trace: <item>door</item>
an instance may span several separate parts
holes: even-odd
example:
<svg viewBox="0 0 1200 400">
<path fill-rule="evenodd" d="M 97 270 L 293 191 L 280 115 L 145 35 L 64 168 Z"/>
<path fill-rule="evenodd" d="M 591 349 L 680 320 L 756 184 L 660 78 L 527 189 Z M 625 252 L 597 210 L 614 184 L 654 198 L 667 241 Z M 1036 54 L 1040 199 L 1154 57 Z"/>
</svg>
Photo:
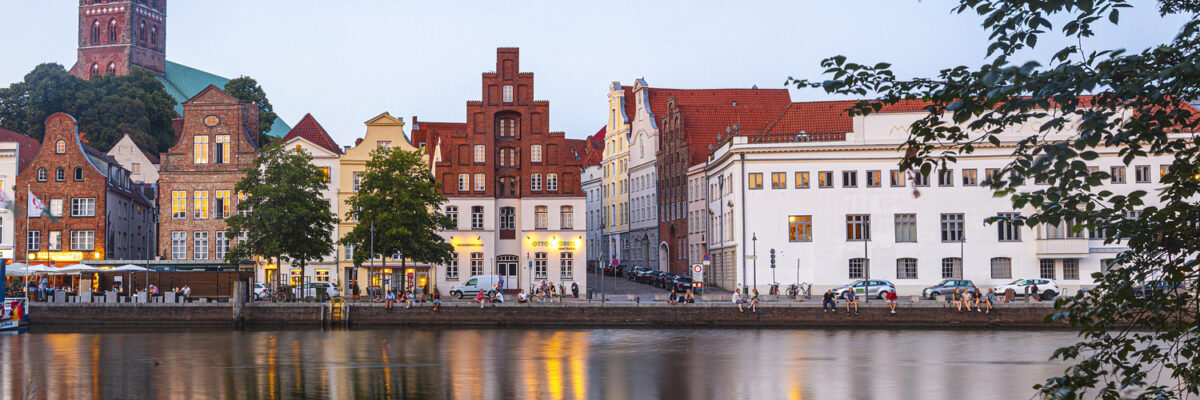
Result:
<svg viewBox="0 0 1200 400">
<path fill-rule="evenodd" d="M 497 256 L 497 266 L 496 268 L 497 274 L 503 278 L 503 290 L 509 290 L 519 288 L 518 278 L 519 270 L 519 261 L 518 256 L 508 255 Z"/>
</svg>

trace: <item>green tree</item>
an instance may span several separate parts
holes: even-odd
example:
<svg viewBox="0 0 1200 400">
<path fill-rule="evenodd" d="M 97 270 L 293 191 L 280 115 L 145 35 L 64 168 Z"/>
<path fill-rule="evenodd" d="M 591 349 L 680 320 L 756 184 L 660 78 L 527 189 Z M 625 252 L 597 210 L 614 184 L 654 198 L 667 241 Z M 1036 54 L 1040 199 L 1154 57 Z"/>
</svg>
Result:
<svg viewBox="0 0 1200 400">
<path fill-rule="evenodd" d="M 224 86 L 224 90 L 233 97 L 244 103 L 249 103 L 254 104 L 258 107 L 259 113 L 259 136 L 263 142 L 259 144 L 264 147 L 269 145 L 270 138 L 265 134 L 270 131 L 277 116 L 265 92 L 255 79 L 245 76 L 241 76 L 228 81 Z"/>
<path fill-rule="evenodd" d="M 238 241 L 225 256 L 230 264 L 257 256 L 276 262 L 288 261 L 302 268 L 308 263 L 333 252 L 333 230 L 337 221 L 322 193 L 327 185 L 327 176 L 311 163 L 312 157 L 307 152 L 290 150 L 278 145 L 264 148 L 255 160 L 255 166 L 245 170 L 245 176 L 234 188 L 247 197 L 238 203 L 237 212 L 227 219 L 227 237 L 236 238 L 239 232 L 245 232 L 245 241 Z"/>
<path fill-rule="evenodd" d="M 358 191 L 347 200 L 348 216 L 359 221 L 355 228 L 343 236 L 341 243 L 355 246 L 354 259 L 356 265 L 361 265 L 363 261 L 376 255 L 400 255 L 402 263 L 408 260 L 436 264 L 449 262 L 454 248 L 438 234 L 438 230 L 451 229 L 453 225 L 452 219 L 438 211 L 445 200 L 418 151 L 409 152 L 398 148 L 379 148 L 372 152 L 371 159 L 367 162 Z M 372 247 L 372 225 L 375 231 Z"/>
<path fill-rule="evenodd" d="M 164 152 L 176 142 L 172 124 L 175 102 L 153 75 L 145 69 L 136 68 L 127 76 L 102 75 L 88 81 L 73 77 L 59 64 L 40 64 L 22 80 L 6 88 L 0 88 L 0 126 L 40 140 L 44 134 L 44 121 L 48 116 L 58 112 L 66 112 L 78 119 L 80 132 L 87 133 L 86 139 L 91 146 L 107 151 L 127 132 L 141 148 L 151 152 Z"/>
<path fill-rule="evenodd" d="M 999 146 L 1001 132 L 1032 119 L 1046 119 L 1039 132 L 1013 143 L 1012 160 L 988 184 L 997 196 L 1009 198 L 1015 208 L 1031 207 L 1036 212 L 1007 221 L 1020 225 L 1075 223 L 1076 228 L 1107 232 L 1107 243 L 1121 242 L 1129 249 L 1116 255 L 1108 274 L 1094 274 L 1096 289 L 1057 300 L 1053 320 L 1067 321 L 1080 331 L 1080 342 L 1057 350 L 1052 357 L 1072 362 L 1063 374 L 1035 387 L 1047 398 L 1182 398 L 1200 393 L 1200 341 L 1196 292 L 1197 256 L 1200 251 L 1200 195 L 1200 137 L 1176 132 L 1196 132 L 1198 115 L 1184 101 L 1196 100 L 1200 89 L 1200 2 L 1181 0 L 1158 0 L 1160 15 L 1180 14 L 1189 17 L 1172 40 L 1136 52 L 1098 48 L 1088 41 L 1100 24 L 1118 24 L 1122 10 L 1133 6 L 1124 0 L 960 0 L 953 12 L 978 14 L 990 36 L 983 65 L 948 67 L 932 77 L 897 79 L 889 63 L 851 63 L 842 55 L 823 60 L 829 79 L 820 82 L 788 78 L 799 87 L 819 87 L 830 93 L 875 98 L 857 102 L 849 111 L 853 114 L 869 114 L 904 100 L 924 101 L 928 114 L 911 124 L 901 168 L 928 172 L 982 146 Z M 1087 162 L 1114 150 L 1126 166 L 1152 155 L 1174 158 L 1158 189 L 1121 194 L 1105 189 L 1106 171 L 1089 172 Z M 1009 64 L 1016 53 L 1033 48 L 1047 35 L 1069 45 L 1055 51 L 1046 66 L 1033 62 Z M 1153 278 L 1190 289 L 1167 296 L 1136 297 L 1134 287 Z M 1076 120 L 1078 133 L 1068 139 L 1051 140 L 1046 135 L 1066 128 Z M 1127 212 L 1141 210 L 1140 219 L 1127 219 Z M 1048 184 L 1044 186 L 1026 185 L 1034 181 Z"/>
</svg>

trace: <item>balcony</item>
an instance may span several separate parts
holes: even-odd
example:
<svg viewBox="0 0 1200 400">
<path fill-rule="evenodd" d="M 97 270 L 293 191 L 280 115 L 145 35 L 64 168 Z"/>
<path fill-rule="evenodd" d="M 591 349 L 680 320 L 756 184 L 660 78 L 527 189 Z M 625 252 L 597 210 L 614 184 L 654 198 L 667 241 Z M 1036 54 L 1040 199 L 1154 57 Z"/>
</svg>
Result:
<svg viewBox="0 0 1200 400">
<path fill-rule="evenodd" d="M 1037 253 L 1038 257 L 1047 258 L 1075 258 L 1088 256 L 1089 251 L 1088 238 L 1072 238 L 1070 239 L 1036 239 Z"/>
</svg>

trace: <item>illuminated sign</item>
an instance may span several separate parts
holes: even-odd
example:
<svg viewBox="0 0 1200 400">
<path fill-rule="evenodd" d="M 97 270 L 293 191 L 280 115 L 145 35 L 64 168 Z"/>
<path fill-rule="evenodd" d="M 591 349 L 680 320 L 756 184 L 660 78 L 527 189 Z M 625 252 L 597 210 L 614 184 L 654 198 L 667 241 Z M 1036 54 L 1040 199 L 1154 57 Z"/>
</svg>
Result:
<svg viewBox="0 0 1200 400">
<path fill-rule="evenodd" d="M 552 250 L 578 250 L 582 248 L 582 239 L 577 236 L 569 241 L 560 239 L 556 236 L 552 236 L 546 240 L 534 240 L 530 235 L 525 238 L 529 247 L 546 247 Z"/>
<path fill-rule="evenodd" d="M 75 262 L 83 260 L 85 256 L 85 253 L 76 251 L 70 251 L 52 252 L 43 251 L 29 254 L 30 260 L 36 260 L 62 262 Z M 103 259 L 103 253 L 99 251 L 87 253 L 90 259 Z"/>
<path fill-rule="evenodd" d="M 450 241 L 451 245 L 456 248 L 462 247 L 471 248 L 482 248 L 483 244 L 480 238 L 477 236 L 472 238 L 466 238 L 452 237 Z"/>
</svg>

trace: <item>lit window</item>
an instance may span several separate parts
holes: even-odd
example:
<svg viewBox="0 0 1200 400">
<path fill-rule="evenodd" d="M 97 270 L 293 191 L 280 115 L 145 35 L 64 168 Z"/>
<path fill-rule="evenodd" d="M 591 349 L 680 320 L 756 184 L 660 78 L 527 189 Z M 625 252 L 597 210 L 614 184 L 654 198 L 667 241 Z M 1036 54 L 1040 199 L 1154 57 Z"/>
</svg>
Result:
<svg viewBox="0 0 1200 400">
<path fill-rule="evenodd" d="M 547 253 L 543 252 L 534 253 L 534 279 L 547 279 Z"/>
<path fill-rule="evenodd" d="M 64 140 L 58 140 L 55 144 L 55 150 L 56 154 L 65 154 L 66 150 L 66 144 Z"/>
<path fill-rule="evenodd" d="M 763 185 L 763 178 L 762 173 L 748 173 L 748 185 L 750 190 L 758 189 L 762 189 Z"/>
<path fill-rule="evenodd" d="M 62 231 L 49 231 L 47 239 L 47 251 L 62 251 Z"/>
<path fill-rule="evenodd" d="M 819 188 L 833 188 L 833 171 L 822 171 L 818 173 L 818 184 Z"/>
<path fill-rule="evenodd" d="M 890 185 L 893 187 L 901 187 L 905 186 L 905 177 L 902 171 L 898 170 L 890 170 Z"/>
<path fill-rule="evenodd" d="M 530 157 L 530 161 L 533 163 L 542 163 L 542 146 L 536 144 L 531 146 Z"/>
<path fill-rule="evenodd" d="M 872 171 L 867 171 L 865 176 L 866 180 L 866 187 L 881 187 L 881 171 L 877 170 L 870 170 Z"/>
<path fill-rule="evenodd" d="M 218 190 L 215 194 L 215 202 L 216 218 L 221 219 L 227 218 L 230 214 L 230 190 Z"/>
<path fill-rule="evenodd" d="M 535 206 L 535 229 L 548 229 L 548 215 L 547 217 L 548 209 L 546 206 Z"/>
<path fill-rule="evenodd" d="M 187 196 L 185 191 L 172 191 L 172 219 L 185 219 L 187 215 Z"/>
<path fill-rule="evenodd" d="M 870 215 L 847 215 L 846 217 L 847 241 L 870 240 Z"/>
<path fill-rule="evenodd" d="M 209 136 L 194 136 L 193 150 L 194 156 L 194 164 L 208 164 L 209 142 Z"/>
<path fill-rule="evenodd" d="M 239 205 L 238 207 L 239 215 L 244 216 L 248 216 L 252 211 L 252 206 L 241 207 L 241 203 L 246 201 L 248 197 L 244 192 L 240 191 L 237 194 Z"/>
<path fill-rule="evenodd" d="M 810 183 L 809 176 L 809 172 L 795 172 L 795 188 L 801 189 L 805 189 L 809 188 Z"/>
<path fill-rule="evenodd" d="M 470 174 L 458 174 L 458 186 L 459 192 L 468 192 L 470 189 Z"/>
<path fill-rule="evenodd" d="M 64 202 L 63 198 L 51 198 L 49 205 L 49 211 L 50 215 L 55 217 L 59 217 L 63 216 Z"/>
<path fill-rule="evenodd" d="M 482 192 L 486 190 L 486 178 L 485 174 L 480 173 L 474 175 L 474 190 L 477 192 Z"/>
<path fill-rule="evenodd" d="M 796 242 L 805 242 L 812 241 L 812 219 L 811 215 L 793 215 L 788 217 L 789 235 L 789 241 Z"/>
<path fill-rule="evenodd" d="M 214 154 L 216 164 L 228 164 L 231 159 L 231 154 L 230 135 L 215 135 L 215 144 L 216 146 Z"/>
<path fill-rule="evenodd" d="M 978 185 L 977 173 L 977 169 L 962 169 L 962 182 L 963 186 L 973 186 Z"/>
<path fill-rule="evenodd" d="M 785 189 L 787 184 L 786 173 L 782 172 L 771 172 L 772 189 Z"/>
<path fill-rule="evenodd" d="M 194 191 L 193 214 L 193 218 L 198 219 L 205 219 L 209 218 L 209 199 L 207 191 Z"/>
<path fill-rule="evenodd" d="M 546 191 L 554 192 L 558 190 L 558 182 L 556 173 L 547 173 L 546 176 Z"/>
<path fill-rule="evenodd" d="M 481 144 L 474 146 L 474 163 L 486 163 L 486 146 Z"/>
</svg>

